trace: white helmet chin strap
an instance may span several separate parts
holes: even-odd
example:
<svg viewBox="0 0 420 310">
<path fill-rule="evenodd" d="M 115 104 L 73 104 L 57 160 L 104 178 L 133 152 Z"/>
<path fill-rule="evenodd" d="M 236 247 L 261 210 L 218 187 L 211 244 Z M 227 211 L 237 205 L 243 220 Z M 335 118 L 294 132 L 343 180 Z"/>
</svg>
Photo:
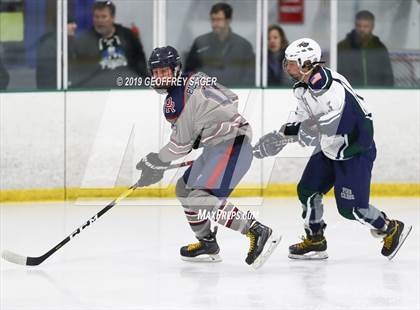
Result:
<svg viewBox="0 0 420 310">
<path fill-rule="evenodd" d="M 313 71 L 314 67 L 312 67 L 309 71 L 305 72 L 303 72 L 300 68 L 299 71 L 300 72 L 302 76 L 300 80 L 299 81 L 299 82 L 303 82 L 306 76 L 308 75 Z"/>
</svg>

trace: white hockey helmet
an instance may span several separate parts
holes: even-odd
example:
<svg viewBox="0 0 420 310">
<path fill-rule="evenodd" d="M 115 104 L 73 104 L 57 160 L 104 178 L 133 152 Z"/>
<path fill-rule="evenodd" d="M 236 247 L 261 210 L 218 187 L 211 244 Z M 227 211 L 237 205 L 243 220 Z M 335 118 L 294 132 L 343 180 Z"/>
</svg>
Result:
<svg viewBox="0 0 420 310">
<path fill-rule="evenodd" d="M 298 65 L 302 69 L 307 66 L 311 67 L 317 63 L 321 63 L 321 48 L 319 44 L 315 40 L 308 38 L 303 38 L 296 40 L 289 44 L 285 51 L 285 60 L 290 61 L 296 61 Z"/>
</svg>

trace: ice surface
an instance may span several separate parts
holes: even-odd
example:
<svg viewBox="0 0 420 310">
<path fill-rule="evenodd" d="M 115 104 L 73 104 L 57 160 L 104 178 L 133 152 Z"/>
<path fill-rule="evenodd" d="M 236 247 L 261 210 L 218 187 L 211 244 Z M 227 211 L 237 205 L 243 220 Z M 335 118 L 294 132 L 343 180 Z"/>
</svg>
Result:
<svg viewBox="0 0 420 310">
<path fill-rule="evenodd" d="M 396 218 L 414 226 L 411 234 L 392 262 L 380 255 L 381 240 L 372 238 L 367 227 L 340 217 L 332 199 L 325 200 L 325 219 L 328 225 L 326 232 L 329 259 L 325 261 L 293 261 L 287 258 L 288 246 L 298 241 L 303 232 L 299 202 L 291 199 L 235 199 L 240 208 L 259 212 L 259 218 L 282 234 L 283 238 L 276 251 L 260 270 L 255 271 L 244 262 L 248 246 L 247 237 L 220 227 L 218 237 L 223 262 L 214 264 L 183 262 L 179 257 L 179 247 L 195 241 L 184 217 L 182 209 L 175 200 L 131 200 L 115 207 L 38 267 L 21 266 L 1 261 L 0 309 L 226 309 L 419 309 L 420 202 L 419 198 L 407 199 L 373 199 L 372 203 L 384 210 L 392 218 Z M 7 249 L 24 255 L 39 256 L 56 244 L 108 203 L 97 201 L 93 202 L 63 203 L 5 204 L 1 206 L 1 250 Z"/>
</svg>

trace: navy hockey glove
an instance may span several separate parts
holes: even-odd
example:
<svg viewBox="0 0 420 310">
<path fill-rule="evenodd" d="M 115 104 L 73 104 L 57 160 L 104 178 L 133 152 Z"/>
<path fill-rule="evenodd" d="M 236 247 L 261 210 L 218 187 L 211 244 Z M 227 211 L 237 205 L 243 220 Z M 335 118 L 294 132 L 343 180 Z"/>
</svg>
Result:
<svg viewBox="0 0 420 310">
<path fill-rule="evenodd" d="M 140 162 L 136 165 L 136 169 L 142 171 L 141 176 L 136 185 L 140 187 L 147 186 L 157 183 L 163 178 L 164 173 L 166 169 L 170 164 L 170 162 L 166 163 L 161 161 L 157 153 L 151 152 L 146 157 L 142 158 Z"/>
<path fill-rule="evenodd" d="M 253 148 L 253 153 L 256 158 L 260 159 L 269 156 L 274 156 L 278 154 L 284 147 L 288 143 L 287 139 L 281 131 L 274 131 L 267 134 L 260 138 L 256 145 Z"/>
</svg>

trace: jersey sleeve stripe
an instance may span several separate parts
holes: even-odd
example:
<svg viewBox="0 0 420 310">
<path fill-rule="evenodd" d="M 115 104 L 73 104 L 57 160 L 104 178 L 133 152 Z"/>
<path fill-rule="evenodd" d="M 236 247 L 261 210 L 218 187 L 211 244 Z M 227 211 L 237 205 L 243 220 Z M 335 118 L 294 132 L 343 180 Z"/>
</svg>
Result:
<svg viewBox="0 0 420 310">
<path fill-rule="evenodd" d="M 169 147 L 168 146 L 168 151 L 175 155 L 182 155 L 187 154 L 191 151 L 190 150 L 186 151 L 178 151 L 174 150 Z"/>
<path fill-rule="evenodd" d="M 172 138 L 171 137 L 170 142 L 173 144 L 178 147 L 184 147 L 191 146 L 194 144 L 190 143 L 186 143 L 186 144 L 179 143 L 175 140 Z"/>
</svg>

